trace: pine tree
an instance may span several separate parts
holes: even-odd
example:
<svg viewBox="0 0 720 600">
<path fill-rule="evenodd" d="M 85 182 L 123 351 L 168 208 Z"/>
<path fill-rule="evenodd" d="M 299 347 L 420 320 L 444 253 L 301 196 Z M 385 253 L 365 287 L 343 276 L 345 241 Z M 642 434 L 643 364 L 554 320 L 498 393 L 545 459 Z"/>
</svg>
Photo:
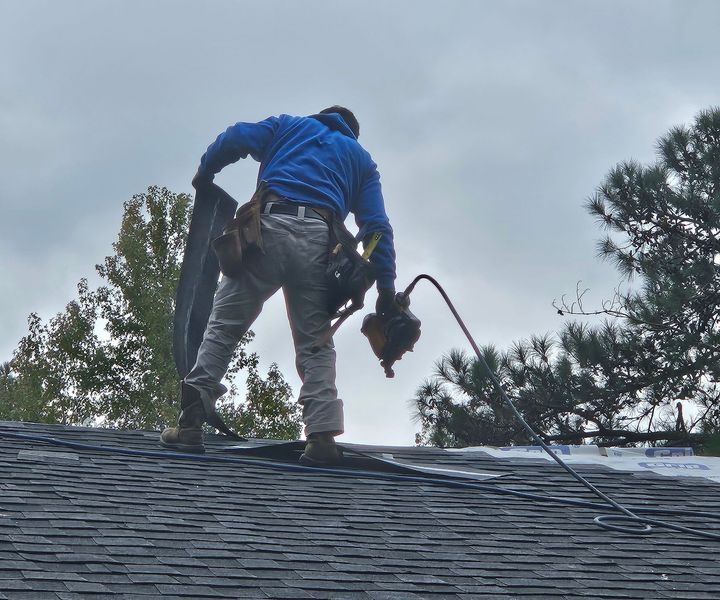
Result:
<svg viewBox="0 0 720 600">
<path fill-rule="evenodd" d="M 599 244 L 599 256 L 612 261 L 629 283 L 628 291 L 619 292 L 598 311 L 587 311 L 579 293 L 576 302 L 555 304 L 561 315 L 604 314 L 605 322 L 595 327 L 576 321 L 570 322 L 555 336 L 535 337 L 517 343 L 504 353 L 486 349 L 495 358 L 491 363 L 527 420 L 549 441 L 568 443 L 592 442 L 605 445 L 689 443 L 701 447 L 715 444 L 720 427 L 720 197 L 720 108 L 700 112 L 692 126 L 674 128 L 658 142 L 658 162 L 647 167 L 629 160 L 611 170 L 586 207 L 609 232 Z M 415 399 L 422 428 L 420 442 L 453 445 L 527 443 L 527 436 L 510 419 L 477 363 L 459 351 L 441 357 L 433 377 L 419 389 Z"/>
</svg>

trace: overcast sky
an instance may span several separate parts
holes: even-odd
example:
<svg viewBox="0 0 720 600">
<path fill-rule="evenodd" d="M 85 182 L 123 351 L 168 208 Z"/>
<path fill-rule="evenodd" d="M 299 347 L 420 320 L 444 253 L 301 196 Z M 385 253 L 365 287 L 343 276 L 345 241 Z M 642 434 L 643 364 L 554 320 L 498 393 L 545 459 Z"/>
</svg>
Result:
<svg viewBox="0 0 720 600">
<path fill-rule="evenodd" d="M 595 257 L 595 243 L 602 233 L 582 205 L 614 164 L 625 159 L 654 160 L 656 139 L 674 125 L 689 122 L 699 110 L 720 103 L 720 3 L 712 1 L 385 1 L 71 1 L 0 0 L 0 343 L 0 361 L 9 359 L 33 310 L 46 319 L 65 308 L 82 276 L 97 284 L 93 266 L 109 254 L 119 228 L 123 201 L 155 184 L 186 193 L 201 155 L 218 133 L 236 121 L 257 121 L 274 114 L 310 114 L 337 102 L 353 109 L 361 124 L 361 141 L 379 165 L 388 213 L 395 230 L 399 289 L 421 271 L 434 275 L 444 285 L 480 344 L 507 345 L 530 334 L 554 331 L 563 324 L 550 305 L 554 297 L 573 292 L 578 279 L 591 288 L 590 302 L 610 296 L 619 276 Z M 424 283 L 413 294 L 413 311 L 424 323 L 416 351 L 397 363 L 395 379 L 387 380 L 359 329 L 362 316 L 357 314 L 337 334 L 338 384 L 346 409 L 346 442 L 412 444 L 416 430 L 409 399 L 444 351 L 469 347 L 438 295 Z M 281 296 L 272 299 L 253 328 L 263 365 L 277 362 L 296 393 L 299 389 Z M 249 159 L 226 168 L 215 181 L 242 201 L 252 193 L 258 165 Z"/>
</svg>

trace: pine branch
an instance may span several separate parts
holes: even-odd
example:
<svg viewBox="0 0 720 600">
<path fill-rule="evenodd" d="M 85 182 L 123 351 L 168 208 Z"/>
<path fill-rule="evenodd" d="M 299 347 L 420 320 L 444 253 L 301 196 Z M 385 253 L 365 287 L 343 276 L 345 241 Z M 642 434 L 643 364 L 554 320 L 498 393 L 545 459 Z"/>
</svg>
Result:
<svg viewBox="0 0 720 600">
<path fill-rule="evenodd" d="M 665 441 L 685 441 L 700 444 L 707 440 L 709 435 L 704 433 L 696 434 L 681 432 L 667 431 L 641 432 L 629 430 L 600 428 L 594 431 L 587 431 L 583 430 L 547 436 L 543 436 L 545 442 L 558 442 L 569 441 L 580 438 L 584 439 L 591 438 L 619 438 L 614 442 L 620 445 L 631 443 L 635 443 Z M 608 442 L 599 445 L 610 445 Z"/>
</svg>

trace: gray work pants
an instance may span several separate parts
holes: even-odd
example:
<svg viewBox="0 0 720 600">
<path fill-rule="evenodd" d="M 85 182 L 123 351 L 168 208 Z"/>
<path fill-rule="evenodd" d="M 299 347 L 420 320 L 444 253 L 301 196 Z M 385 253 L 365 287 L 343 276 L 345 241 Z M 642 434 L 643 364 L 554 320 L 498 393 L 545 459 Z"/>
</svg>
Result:
<svg viewBox="0 0 720 600">
<path fill-rule="evenodd" d="M 221 383 L 238 342 L 260 313 L 264 302 L 279 289 L 283 289 L 296 355 L 296 366 L 302 385 L 298 400 L 302 407 L 306 434 L 330 431 L 337 435 L 344 431 L 343 406 L 337 396 L 334 343 L 330 340 L 313 353 L 312 348 L 330 328 L 330 316 L 327 310 L 325 271 L 328 259 L 329 227 L 322 219 L 273 214 L 262 216 L 262 234 L 265 253 L 260 256 L 237 278 L 222 277 L 215 296 L 213 307 L 195 365 L 185 379 L 186 383 L 199 390 L 205 402 L 213 402 L 228 390 Z"/>
</svg>

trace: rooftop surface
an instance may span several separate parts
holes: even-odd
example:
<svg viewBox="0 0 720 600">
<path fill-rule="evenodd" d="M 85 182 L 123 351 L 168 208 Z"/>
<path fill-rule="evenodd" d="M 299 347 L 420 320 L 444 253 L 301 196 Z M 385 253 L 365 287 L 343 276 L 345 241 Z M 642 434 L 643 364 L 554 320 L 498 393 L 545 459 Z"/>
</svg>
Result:
<svg viewBox="0 0 720 600">
<path fill-rule="evenodd" d="M 592 521 L 597 515 L 613 514 L 556 465 L 535 459 L 497 458 L 480 452 L 460 453 L 431 448 L 405 448 L 347 445 L 354 450 L 418 465 L 474 471 L 497 476 L 459 486 L 409 471 L 382 473 L 371 461 L 340 473 L 300 468 L 294 463 L 297 447 L 278 444 L 272 459 L 234 453 L 232 440 L 210 435 L 204 460 L 165 453 L 157 444 L 158 433 L 0 422 L 0 600 L 39 598 L 69 600 L 99 598 L 284 598 L 393 599 L 446 598 L 479 599 L 670 598 L 699 600 L 720 598 L 719 542 L 664 528 L 646 537 L 601 528 Z M 669 478 L 650 473 L 634 474 L 594 465 L 575 467 L 616 500 L 628 505 L 681 510 L 657 518 L 720 533 L 720 521 L 695 514 L 700 510 L 720 516 L 719 484 L 698 478 Z M 598 507 L 569 505 L 547 500 L 548 496 L 590 501 Z M 49 444 L 45 437 L 89 447 Z M 267 441 L 249 444 L 263 454 Z M 518 491 L 546 497 L 520 497 Z"/>
</svg>

